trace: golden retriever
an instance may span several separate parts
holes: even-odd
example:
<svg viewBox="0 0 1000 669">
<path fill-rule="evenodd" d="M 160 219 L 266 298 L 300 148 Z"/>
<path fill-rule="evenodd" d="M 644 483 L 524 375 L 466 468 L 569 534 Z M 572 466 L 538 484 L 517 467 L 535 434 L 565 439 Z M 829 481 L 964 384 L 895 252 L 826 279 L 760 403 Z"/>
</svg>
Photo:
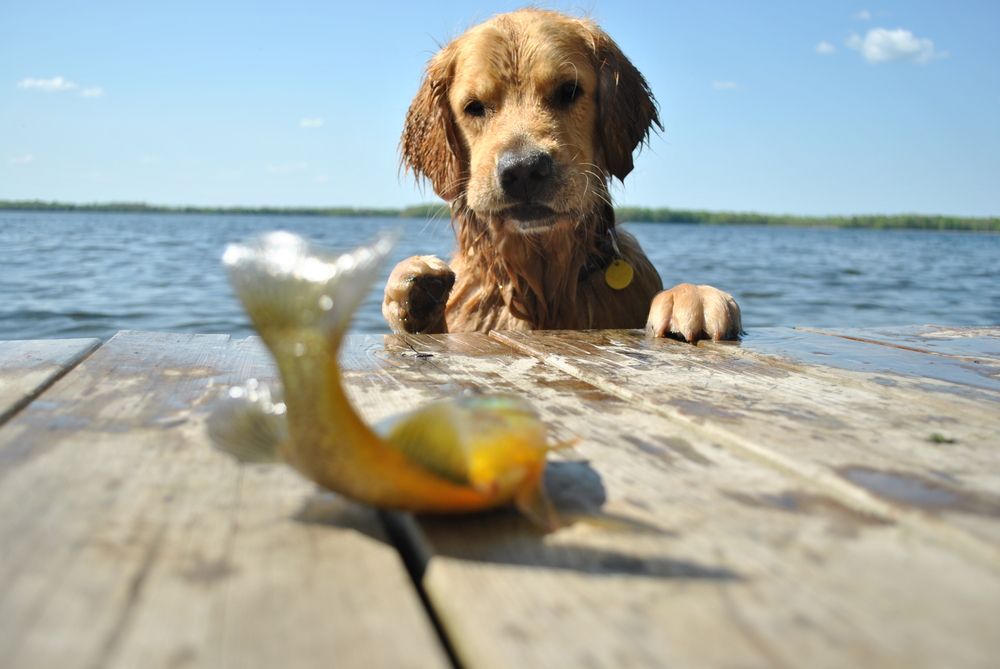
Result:
<svg viewBox="0 0 1000 669">
<path fill-rule="evenodd" d="M 660 277 L 631 235 L 617 228 L 608 188 L 612 176 L 622 180 L 633 168 L 633 150 L 646 141 L 653 124 L 659 126 L 656 103 L 645 80 L 606 33 L 590 20 L 539 9 L 525 9 L 497 16 L 473 28 L 441 49 L 427 65 L 423 82 L 408 111 L 401 146 L 403 168 L 429 180 L 437 194 L 450 203 L 457 247 L 450 267 L 434 256 L 414 256 L 396 266 L 386 287 L 383 313 L 395 333 L 428 333 L 541 329 L 646 328 L 654 336 L 678 336 L 687 340 L 733 338 L 741 333 L 740 309 L 730 295 L 712 287 L 684 284 L 663 292 Z"/>
</svg>

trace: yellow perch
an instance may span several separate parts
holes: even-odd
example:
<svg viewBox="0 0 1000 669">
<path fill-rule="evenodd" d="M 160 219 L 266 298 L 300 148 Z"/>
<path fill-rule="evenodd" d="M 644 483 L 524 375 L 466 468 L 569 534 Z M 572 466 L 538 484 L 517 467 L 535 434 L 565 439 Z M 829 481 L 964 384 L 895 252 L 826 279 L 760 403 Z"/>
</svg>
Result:
<svg viewBox="0 0 1000 669">
<path fill-rule="evenodd" d="M 547 427 L 522 399 L 514 396 L 465 393 L 454 399 L 430 403 L 417 411 L 385 422 L 375 432 L 355 412 L 343 391 L 337 359 L 338 349 L 351 317 L 378 272 L 394 241 L 389 235 L 346 254 L 330 253 L 309 245 L 303 238 L 289 232 L 273 232 L 228 248 L 223 258 L 233 285 L 255 327 L 277 362 L 283 385 L 283 398 L 254 379 L 229 391 L 229 399 L 209 419 L 209 433 L 217 446 L 243 460 L 284 462 L 323 487 L 356 500 L 385 508 L 434 513 L 472 512 L 514 503 L 527 517 L 549 530 L 559 525 L 545 492 L 542 479 L 548 454 Z"/>
</svg>

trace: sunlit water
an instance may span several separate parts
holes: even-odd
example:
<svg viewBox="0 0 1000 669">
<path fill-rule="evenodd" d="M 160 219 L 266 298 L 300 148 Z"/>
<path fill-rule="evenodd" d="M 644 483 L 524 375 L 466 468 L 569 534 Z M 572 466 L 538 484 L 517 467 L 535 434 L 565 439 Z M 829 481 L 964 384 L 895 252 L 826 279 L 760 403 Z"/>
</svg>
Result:
<svg viewBox="0 0 1000 669">
<path fill-rule="evenodd" d="M 448 255 L 453 243 L 448 221 L 288 216 L 0 212 L 0 339 L 95 337 L 106 339 L 121 329 L 195 333 L 225 333 L 241 339 L 253 331 L 230 289 L 219 259 L 227 244 L 266 230 L 290 229 L 326 246 L 345 248 L 364 243 L 381 229 L 400 229 L 403 233 L 387 268 L 360 308 L 351 330 L 357 333 L 388 333 L 381 311 L 381 287 L 393 263 L 414 254 Z M 919 324 L 1000 325 L 1000 235 L 911 231 L 841 230 L 663 224 L 635 224 L 627 226 L 639 239 L 667 286 L 682 282 L 709 283 L 732 293 L 742 307 L 746 329 L 770 326 L 853 327 Z"/>
</svg>

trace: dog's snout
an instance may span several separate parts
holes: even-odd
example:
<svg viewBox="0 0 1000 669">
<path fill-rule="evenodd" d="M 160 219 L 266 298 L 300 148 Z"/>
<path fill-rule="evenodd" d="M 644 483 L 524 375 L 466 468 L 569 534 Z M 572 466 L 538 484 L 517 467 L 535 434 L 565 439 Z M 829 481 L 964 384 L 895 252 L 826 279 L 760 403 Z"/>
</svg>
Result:
<svg viewBox="0 0 1000 669">
<path fill-rule="evenodd" d="M 540 192 L 550 179 L 553 171 L 553 160 L 547 153 L 541 151 L 527 152 L 507 151 L 500 156 L 497 166 L 497 172 L 502 189 L 509 196 L 524 202 L 529 201 Z"/>
</svg>

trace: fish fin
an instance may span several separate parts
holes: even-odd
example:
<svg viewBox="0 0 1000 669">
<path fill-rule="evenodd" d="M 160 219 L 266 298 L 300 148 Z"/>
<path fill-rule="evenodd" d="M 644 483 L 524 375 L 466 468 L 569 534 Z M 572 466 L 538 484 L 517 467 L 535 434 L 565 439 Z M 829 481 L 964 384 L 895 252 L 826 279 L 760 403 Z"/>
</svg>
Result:
<svg viewBox="0 0 1000 669">
<path fill-rule="evenodd" d="M 454 403 L 446 400 L 428 404 L 411 413 L 390 418 L 377 424 L 374 429 L 389 445 L 405 454 L 408 459 L 440 477 L 460 485 L 467 485 L 469 481 L 467 456 L 461 444 L 462 418 L 455 410 Z"/>
<path fill-rule="evenodd" d="M 527 485 L 521 488 L 515 496 L 514 501 L 516 508 L 533 523 L 547 532 L 553 532 L 564 526 L 549 498 L 541 478 L 536 485 Z"/>
<path fill-rule="evenodd" d="M 547 448 L 548 451 L 558 451 L 574 447 L 578 443 L 583 439 L 577 436 L 565 441 L 559 442 L 549 446 Z"/>
<path fill-rule="evenodd" d="M 250 379 L 244 385 L 231 388 L 221 403 L 212 413 L 207 422 L 208 434 L 216 447 L 243 462 L 272 463 L 281 462 L 281 445 L 289 439 L 284 405 L 267 384 Z"/>
<path fill-rule="evenodd" d="M 286 231 L 264 233 L 246 242 L 230 245 L 222 256 L 235 292 L 246 308 L 255 328 L 276 355 L 275 346 L 289 347 L 292 354 L 303 355 L 296 347 L 303 347 L 309 338 L 297 337 L 298 333 L 320 333 L 337 343 L 346 330 L 353 314 L 380 270 L 398 235 L 391 233 L 384 234 L 371 243 L 346 253 L 332 252 L 310 244 L 302 236 Z"/>
<path fill-rule="evenodd" d="M 521 470 L 524 458 L 543 458 L 548 450 L 565 447 L 573 444 L 561 444 L 551 447 L 545 445 L 546 428 L 523 398 L 505 394 L 487 394 L 466 390 L 456 397 L 430 403 L 408 414 L 383 421 L 374 428 L 377 433 L 412 461 L 437 475 L 460 485 L 470 485 L 486 497 L 490 497 L 509 487 L 503 473 Z"/>
</svg>

